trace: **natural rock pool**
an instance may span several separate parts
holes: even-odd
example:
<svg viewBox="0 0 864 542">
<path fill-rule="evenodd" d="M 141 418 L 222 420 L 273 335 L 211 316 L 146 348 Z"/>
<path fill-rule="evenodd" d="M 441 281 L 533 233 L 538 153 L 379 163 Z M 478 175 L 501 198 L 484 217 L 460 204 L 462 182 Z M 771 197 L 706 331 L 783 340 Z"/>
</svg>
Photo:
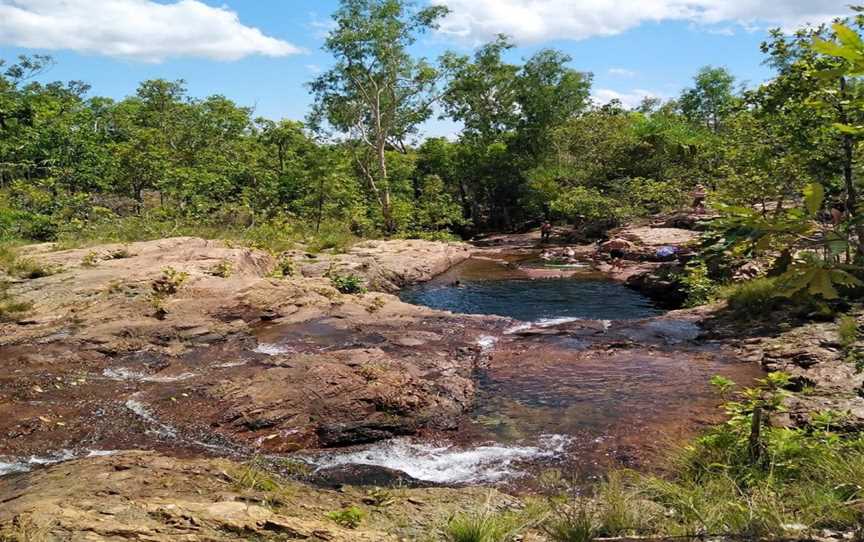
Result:
<svg viewBox="0 0 864 542">
<path fill-rule="evenodd" d="M 612 282 L 592 279 L 550 278 L 544 279 L 472 280 L 460 281 L 459 285 L 435 283 L 416 286 L 403 291 L 400 296 L 403 301 L 442 310 L 460 313 L 504 316 L 527 322 L 557 319 L 576 318 L 606 320 L 636 319 L 659 315 L 660 311 L 651 304 L 650 300 L 620 284 Z"/>
<path fill-rule="evenodd" d="M 498 333 L 478 337 L 484 360 L 476 371 L 477 397 L 474 409 L 462 420 L 458 431 L 419 438 L 405 438 L 340 452 L 328 453 L 313 459 L 326 470 L 349 465 L 369 465 L 403 472 L 416 479 L 440 483 L 505 483 L 514 488 L 530 488 L 537 474 L 548 468 L 557 468 L 577 479 L 588 479 L 613 466 L 647 467 L 686 437 L 719 420 L 719 400 L 707 381 L 718 374 L 746 385 L 761 374 L 757 366 L 737 362 L 730 351 L 698 339 L 700 327 L 688 318 L 666 316 L 646 298 L 587 269 L 575 269 L 557 277 L 518 264 L 519 258 L 499 260 L 469 260 L 435 281 L 403 290 L 402 301 L 459 313 L 503 316 L 517 320 Z"/>
</svg>

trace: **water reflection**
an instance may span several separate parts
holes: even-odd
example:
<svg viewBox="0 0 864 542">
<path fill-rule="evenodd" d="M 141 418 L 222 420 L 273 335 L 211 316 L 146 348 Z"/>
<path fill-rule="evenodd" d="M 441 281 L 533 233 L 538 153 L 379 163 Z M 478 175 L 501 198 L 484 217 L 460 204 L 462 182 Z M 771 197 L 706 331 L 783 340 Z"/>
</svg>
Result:
<svg viewBox="0 0 864 542">
<path fill-rule="evenodd" d="M 557 318 L 582 318 L 615 320 L 644 318 L 661 314 L 647 298 L 617 283 L 607 281 L 560 278 L 531 280 L 522 279 L 479 281 L 463 281 L 459 286 L 435 284 L 420 285 L 403 291 L 400 298 L 404 301 L 437 309 L 467 314 L 497 315 L 527 321 Z"/>
</svg>

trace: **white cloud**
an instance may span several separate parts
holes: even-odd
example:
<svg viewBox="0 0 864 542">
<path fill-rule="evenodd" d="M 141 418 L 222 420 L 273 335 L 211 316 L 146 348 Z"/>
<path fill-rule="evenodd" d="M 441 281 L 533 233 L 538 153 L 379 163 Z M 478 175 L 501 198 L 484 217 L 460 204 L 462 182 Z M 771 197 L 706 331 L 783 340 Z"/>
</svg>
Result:
<svg viewBox="0 0 864 542">
<path fill-rule="evenodd" d="M 285 41 L 267 36 L 258 29 L 241 23 L 237 14 L 225 7 L 219 8 L 209 6 L 198 0 L 181 0 L 167 4 L 145 0 L 0 0 L 0 45 L 53 50 L 64 49 L 156 63 L 171 57 L 198 57 L 229 61 L 256 54 L 276 57 L 299 53 L 299 48 Z"/>
<path fill-rule="evenodd" d="M 636 71 L 623 68 L 611 68 L 607 71 L 609 75 L 617 77 L 630 78 L 634 77 L 638 74 Z"/>
<path fill-rule="evenodd" d="M 639 106 L 643 99 L 648 98 L 665 98 L 659 93 L 648 90 L 640 89 L 634 89 L 628 92 L 621 92 L 610 89 L 600 88 L 592 90 L 592 100 L 594 104 L 600 106 L 605 105 L 614 100 L 620 101 L 625 108 L 632 109 Z"/>
<path fill-rule="evenodd" d="M 554 39 L 580 40 L 596 36 L 615 35 L 636 27 L 643 23 L 671 20 L 691 22 L 704 25 L 735 24 L 747 27 L 772 25 L 790 28 L 809 22 L 816 23 L 827 21 L 836 16 L 849 14 L 849 0 L 429 0 L 434 4 L 449 6 L 452 11 L 442 25 L 441 32 L 473 42 L 487 40 L 500 33 L 510 35 L 519 43 L 539 42 Z"/>
</svg>

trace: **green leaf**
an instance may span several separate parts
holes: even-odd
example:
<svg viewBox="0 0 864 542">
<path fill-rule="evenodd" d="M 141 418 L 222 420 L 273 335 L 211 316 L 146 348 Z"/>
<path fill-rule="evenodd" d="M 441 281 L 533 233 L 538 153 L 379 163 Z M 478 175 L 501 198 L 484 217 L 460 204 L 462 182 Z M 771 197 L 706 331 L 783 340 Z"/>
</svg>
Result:
<svg viewBox="0 0 864 542">
<path fill-rule="evenodd" d="M 810 294 L 823 296 L 822 297 L 827 300 L 833 300 L 838 298 L 839 294 L 832 283 L 830 271 L 821 268 L 817 268 L 811 279 L 808 290 Z"/>
<path fill-rule="evenodd" d="M 832 126 L 835 129 L 845 134 L 856 135 L 861 135 L 864 131 L 864 127 L 858 126 L 853 126 L 837 123 L 832 124 Z"/>
<path fill-rule="evenodd" d="M 833 28 L 839 40 L 845 47 L 859 52 L 864 50 L 864 44 L 859 34 L 847 26 L 841 23 L 834 23 Z"/>
<path fill-rule="evenodd" d="M 831 270 L 831 279 L 834 283 L 846 287 L 855 287 L 864 285 L 864 283 L 853 275 L 843 270 L 837 269 Z"/>
<path fill-rule="evenodd" d="M 827 237 L 825 241 L 825 244 L 832 255 L 836 256 L 844 253 L 847 249 L 849 245 L 848 241 L 844 238 L 836 234 L 832 234 Z"/>
<path fill-rule="evenodd" d="M 812 46 L 816 52 L 829 56 L 841 58 L 854 62 L 860 58 L 860 55 L 855 50 L 843 46 L 839 44 L 816 37 L 813 41 Z"/>
<path fill-rule="evenodd" d="M 811 183 L 805 187 L 804 192 L 805 202 L 808 212 L 812 215 L 817 214 L 821 208 L 824 200 L 824 189 L 822 185 L 818 183 Z"/>
</svg>

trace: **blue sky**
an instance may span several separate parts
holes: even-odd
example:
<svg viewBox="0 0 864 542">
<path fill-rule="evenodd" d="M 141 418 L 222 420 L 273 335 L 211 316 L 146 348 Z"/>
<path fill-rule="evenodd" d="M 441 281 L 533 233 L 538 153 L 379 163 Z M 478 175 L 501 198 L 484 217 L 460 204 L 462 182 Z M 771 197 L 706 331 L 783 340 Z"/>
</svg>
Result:
<svg viewBox="0 0 864 542">
<path fill-rule="evenodd" d="M 92 84 L 94 94 L 121 98 L 132 93 L 140 81 L 151 78 L 186 79 L 191 95 L 223 94 L 271 118 L 303 119 L 311 100 L 304 85 L 330 61 L 321 48 L 331 14 L 339 0 L 97 0 L 0 0 L 0 58 L 11 59 L 18 54 L 49 53 L 58 61 L 46 78 L 54 80 L 80 79 Z M 447 49 L 467 52 L 499 31 L 513 35 L 520 46 L 511 53 L 515 61 L 547 46 L 563 50 L 573 57 L 572 67 L 595 74 L 595 97 L 602 102 L 616 96 L 631 104 L 646 94 L 668 97 L 678 95 L 701 65 L 726 65 L 742 81 L 757 84 L 770 76 L 758 47 L 771 26 L 793 27 L 805 21 L 822 21 L 846 12 L 845 1 L 827 0 L 617 0 L 421 0 L 446 4 L 454 11 L 440 32 L 424 38 L 417 48 L 417 53 L 434 58 Z M 428 135 L 451 134 L 457 129 L 448 123 L 433 122 L 425 129 Z"/>
</svg>

